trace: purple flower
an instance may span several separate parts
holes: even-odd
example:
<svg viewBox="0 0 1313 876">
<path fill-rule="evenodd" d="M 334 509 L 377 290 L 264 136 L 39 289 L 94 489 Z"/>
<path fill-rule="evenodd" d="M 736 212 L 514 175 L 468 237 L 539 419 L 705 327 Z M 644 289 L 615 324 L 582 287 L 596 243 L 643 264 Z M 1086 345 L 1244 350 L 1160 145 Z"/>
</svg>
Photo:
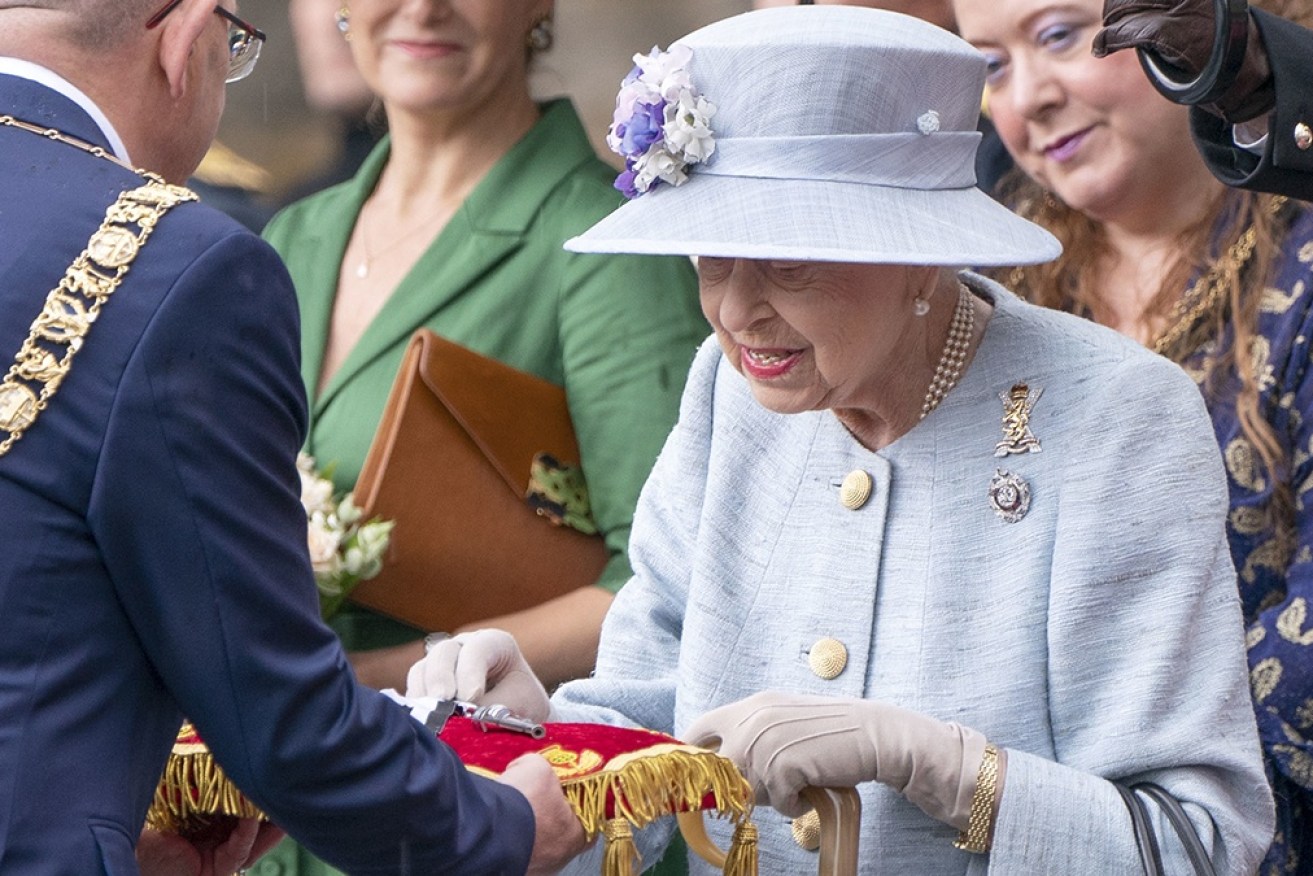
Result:
<svg viewBox="0 0 1313 876">
<path fill-rule="evenodd" d="M 636 65 L 632 69 L 628 75 L 622 80 L 622 88 L 628 87 L 638 80 L 642 74 L 642 68 Z"/>
<path fill-rule="evenodd" d="M 636 174 L 632 169 L 628 169 L 618 175 L 613 186 L 628 199 L 633 199 L 638 197 L 640 193 L 637 189 L 635 183 Z"/>
<path fill-rule="evenodd" d="M 652 145 L 663 139 L 664 111 L 666 101 L 662 100 L 655 103 L 636 102 L 634 106 L 634 113 L 625 125 L 617 126 L 616 134 L 621 142 L 622 154 L 628 157 L 636 157 L 645 154 Z"/>
</svg>

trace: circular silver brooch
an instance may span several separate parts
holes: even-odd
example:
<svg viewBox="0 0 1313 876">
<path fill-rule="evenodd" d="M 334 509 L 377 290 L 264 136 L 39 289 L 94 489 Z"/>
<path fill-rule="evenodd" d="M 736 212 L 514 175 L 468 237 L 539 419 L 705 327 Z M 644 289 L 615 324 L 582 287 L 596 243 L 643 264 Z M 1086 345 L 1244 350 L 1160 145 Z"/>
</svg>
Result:
<svg viewBox="0 0 1313 876">
<path fill-rule="evenodd" d="M 1029 486 L 1025 480 L 1019 476 L 998 468 L 991 479 L 989 493 L 989 503 L 997 515 L 1007 523 L 1015 523 L 1023 519 L 1030 507 L 1031 495 Z"/>
</svg>

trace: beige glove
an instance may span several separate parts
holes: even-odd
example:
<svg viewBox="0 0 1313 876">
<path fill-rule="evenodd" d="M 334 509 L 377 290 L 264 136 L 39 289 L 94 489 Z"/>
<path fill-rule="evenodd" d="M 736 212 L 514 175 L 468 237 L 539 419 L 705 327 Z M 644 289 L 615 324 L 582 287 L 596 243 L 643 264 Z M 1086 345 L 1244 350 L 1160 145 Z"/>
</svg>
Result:
<svg viewBox="0 0 1313 876">
<path fill-rule="evenodd" d="M 987 739 L 974 730 L 876 701 L 764 692 L 704 714 L 683 735 L 690 744 L 709 746 L 719 741 L 719 750 L 739 767 L 756 791 L 757 802 L 766 804 L 791 817 L 801 816 L 809 807 L 798 795 L 805 786 L 848 787 L 875 780 L 893 788 L 931 817 L 965 831 Z"/>
<path fill-rule="evenodd" d="M 461 634 L 437 643 L 424 658 L 412 666 L 407 677 L 407 698 L 459 699 L 480 705 L 499 704 L 507 707 L 518 716 L 538 722 L 549 720 L 550 704 L 546 691 L 533 672 L 510 634 L 502 630 L 487 629 Z"/>
</svg>

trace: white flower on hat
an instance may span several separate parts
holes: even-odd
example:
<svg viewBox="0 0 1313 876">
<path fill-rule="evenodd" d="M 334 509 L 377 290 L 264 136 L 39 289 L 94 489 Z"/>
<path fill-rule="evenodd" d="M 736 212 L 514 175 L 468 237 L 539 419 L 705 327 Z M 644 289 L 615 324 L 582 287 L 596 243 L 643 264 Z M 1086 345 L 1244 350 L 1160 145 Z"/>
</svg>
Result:
<svg viewBox="0 0 1313 876">
<path fill-rule="evenodd" d="M 687 177 L 683 163 L 664 149 L 656 149 L 648 152 L 636 161 L 633 169 L 635 174 L 635 184 L 640 192 L 646 192 L 659 180 L 677 186 L 686 181 Z"/>
<path fill-rule="evenodd" d="M 677 43 L 664 53 L 655 46 L 649 55 L 634 55 L 635 67 L 623 81 L 607 138 L 608 147 L 625 159 L 625 169 L 617 178 L 615 187 L 631 199 L 642 194 L 661 182 L 679 186 L 688 179 L 687 168 L 708 159 L 715 151 L 714 135 L 709 124 L 717 108 L 700 95 L 693 85 L 687 66 L 692 58 L 692 49 Z"/>
<path fill-rule="evenodd" d="M 705 161 L 715 152 L 715 142 L 710 126 L 710 120 L 716 112 L 716 107 L 701 96 L 695 96 L 691 91 L 685 90 L 680 93 L 677 103 L 667 103 L 664 112 L 665 123 L 663 129 L 666 144 L 676 152 L 683 152 L 693 164 Z"/>
<path fill-rule="evenodd" d="M 639 81 L 647 85 L 663 98 L 669 101 L 678 99 L 681 92 L 693 90 L 691 78 L 686 68 L 692 57 L 692 51 L 687 46 L 676 44 L 663 53 L 655 45 L 648 55 L 636 54 L 633 59 L 636 67 L 640 69 Z"/>
</svg>

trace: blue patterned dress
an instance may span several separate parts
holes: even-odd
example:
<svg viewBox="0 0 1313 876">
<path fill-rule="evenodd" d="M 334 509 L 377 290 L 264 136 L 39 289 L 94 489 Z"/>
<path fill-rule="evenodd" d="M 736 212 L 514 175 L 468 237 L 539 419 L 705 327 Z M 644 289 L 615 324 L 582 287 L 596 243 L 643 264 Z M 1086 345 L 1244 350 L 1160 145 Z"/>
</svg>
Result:
<svg viewBox="0 0 1313 876">
<path fill-rule="evenodd" d="M 1293 554 L 1283 555 L 1268 511 L 1274 488 L 1250 442 L 1244 437 L 1235 407 L 1238 382 L 1233 370 L 1225 379 L 1211 381 L 1203 390 L 1228 473 L 1231 507 L 1227 527 L 1247 628 L 1248 655 L 1257 718 L 1277 805 L 1277 833 L 1259 875 L 1313 873 L 1313 495 L 1313 376 L 1310 372 L 1310 340 L 1313 336 L 1313 209 L 1305 206 L 1297 212 L 1262 300 L 1253 354 L 1260 385 L 1259 409 L 1273 428 L 1289 466 L 1289 483 L 1294 503 Z M 1189 356 L 1181 364 L 1202 385 L 1206 362 L 1219 348 L 1211 342 Z M 1221 341 L 1230 348 L 1230 332 Z"/>
</svg>

